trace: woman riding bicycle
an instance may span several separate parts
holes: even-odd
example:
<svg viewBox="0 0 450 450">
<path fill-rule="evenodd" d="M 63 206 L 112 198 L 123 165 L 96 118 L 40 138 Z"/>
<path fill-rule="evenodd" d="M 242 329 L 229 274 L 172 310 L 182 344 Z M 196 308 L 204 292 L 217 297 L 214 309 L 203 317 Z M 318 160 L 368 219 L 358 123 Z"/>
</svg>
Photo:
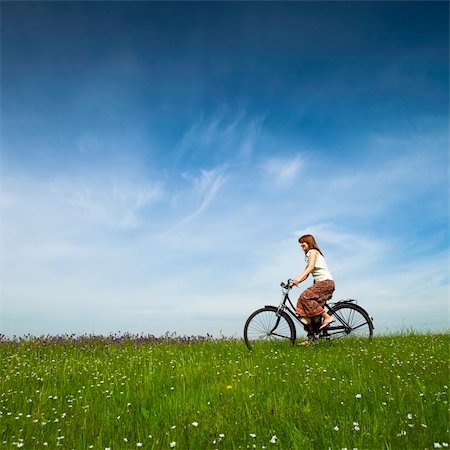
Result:
<svg viewBox="0 0 450 450">
<path fill-rule="evenodd" d="M 307 265 L 302 273 L 291 281 L 291 285 L 297 285 L 307 279 L 310 273 L 314 279 L 314 284 L 303 292 L 298 299 L 296 307 L 296 311 L 301 318 L 301 322 L 308 328 L 311 323 L 311 318 L 316 316 L 321 315 L 323 320 L 320 330 L 327 327 L 335 320 L 324 310 L 323 306 L 332 296 L 335 289 L 335 284 L 322 253 L 313 236 L 308 234 L 301 236 L 298 240 L 306 256 Z M 300 345 L 308 345 L 310 341 L 305 341 Z"/>
</svg>

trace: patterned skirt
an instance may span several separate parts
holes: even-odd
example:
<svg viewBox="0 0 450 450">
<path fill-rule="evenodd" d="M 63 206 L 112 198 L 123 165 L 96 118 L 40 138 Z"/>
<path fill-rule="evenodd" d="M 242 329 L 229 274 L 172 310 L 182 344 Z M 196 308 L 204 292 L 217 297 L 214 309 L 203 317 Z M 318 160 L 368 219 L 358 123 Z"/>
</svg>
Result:
<svg viewBox="0 0 450 450">
<path fill-rule="evenodd" d="M 298 299 L 296 307 L 296 312 L 303 317 L 311 317 L 322 314 L 324 311 L 323 305 L 331 298 L 335 288 L 335 284 L 333 280 L 323 280 L 325 281 L 320 281 L 314 284 L 303 292 Z"/>
</svg>

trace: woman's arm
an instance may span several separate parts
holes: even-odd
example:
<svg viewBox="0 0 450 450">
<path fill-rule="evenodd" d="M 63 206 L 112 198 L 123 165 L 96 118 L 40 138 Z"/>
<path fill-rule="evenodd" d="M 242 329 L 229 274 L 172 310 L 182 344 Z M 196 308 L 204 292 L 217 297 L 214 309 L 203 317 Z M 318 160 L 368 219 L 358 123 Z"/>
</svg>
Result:
<svg viewBox="0 0 450 450">
<path fill-rule="evenodd" d="M 317 258 L 317 251 L 311 251 L 309 257 L 308 264 L 302 274 L 292 280 L 291 283 L 293 285 L 297 285 L 305 280 L 306 280 L 309 275 L 314 269 Z"/>
</svg>

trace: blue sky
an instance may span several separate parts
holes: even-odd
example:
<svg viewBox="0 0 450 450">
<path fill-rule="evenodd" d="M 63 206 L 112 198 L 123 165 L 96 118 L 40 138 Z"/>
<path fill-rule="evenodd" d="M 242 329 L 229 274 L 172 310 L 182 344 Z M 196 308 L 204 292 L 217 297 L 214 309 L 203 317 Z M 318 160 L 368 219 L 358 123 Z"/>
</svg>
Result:
<svg viewBox="0 0 450 450">
<path fill-rule="evenodd" d="M 338 284 L 334 298 L 356 298 L 374 317 L 378 333 L 404 329 L 441 330 L 448 327 L 448 195 L 449 7 L 447 2 L 335 2 L 1 2 L 1 251 L 0 258 L 1 332 L 8 335 L 111 332 L 240 335 L 247 315 L 261 305 L 279 303 L 279 282 L 302 272 L 305 262 L 297 243 L 299 234 L 314 233 Z"/>
</svg>

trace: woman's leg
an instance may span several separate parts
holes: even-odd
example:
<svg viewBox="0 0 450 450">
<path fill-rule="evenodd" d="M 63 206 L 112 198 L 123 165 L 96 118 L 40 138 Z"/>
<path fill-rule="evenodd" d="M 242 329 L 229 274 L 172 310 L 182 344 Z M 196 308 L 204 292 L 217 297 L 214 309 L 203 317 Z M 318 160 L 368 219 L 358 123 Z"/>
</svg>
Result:
<svg viewBox="0 0 450 450">
<path fill-rule="evenodd" d="M 300 296 L 297 302 L 296 311 L 301 317 L 310 318 L 321 314 L 325 319 L 331 318 L 323 307 L 326 301 L 330 299 L 335 288 L 334 281 L 330 280 L 327 280 L 318 282 L 304 291 Z"/>
<path fill-rule="evenodd" d="M 325 310 L 321 315 L 323 317 L 323 321 L 321 327 L 320 325 L 319 330 L 321 330 L 325 328 L 333 322 L 334 322 L 335 319 L 330 316 Z"/>
</svg>

